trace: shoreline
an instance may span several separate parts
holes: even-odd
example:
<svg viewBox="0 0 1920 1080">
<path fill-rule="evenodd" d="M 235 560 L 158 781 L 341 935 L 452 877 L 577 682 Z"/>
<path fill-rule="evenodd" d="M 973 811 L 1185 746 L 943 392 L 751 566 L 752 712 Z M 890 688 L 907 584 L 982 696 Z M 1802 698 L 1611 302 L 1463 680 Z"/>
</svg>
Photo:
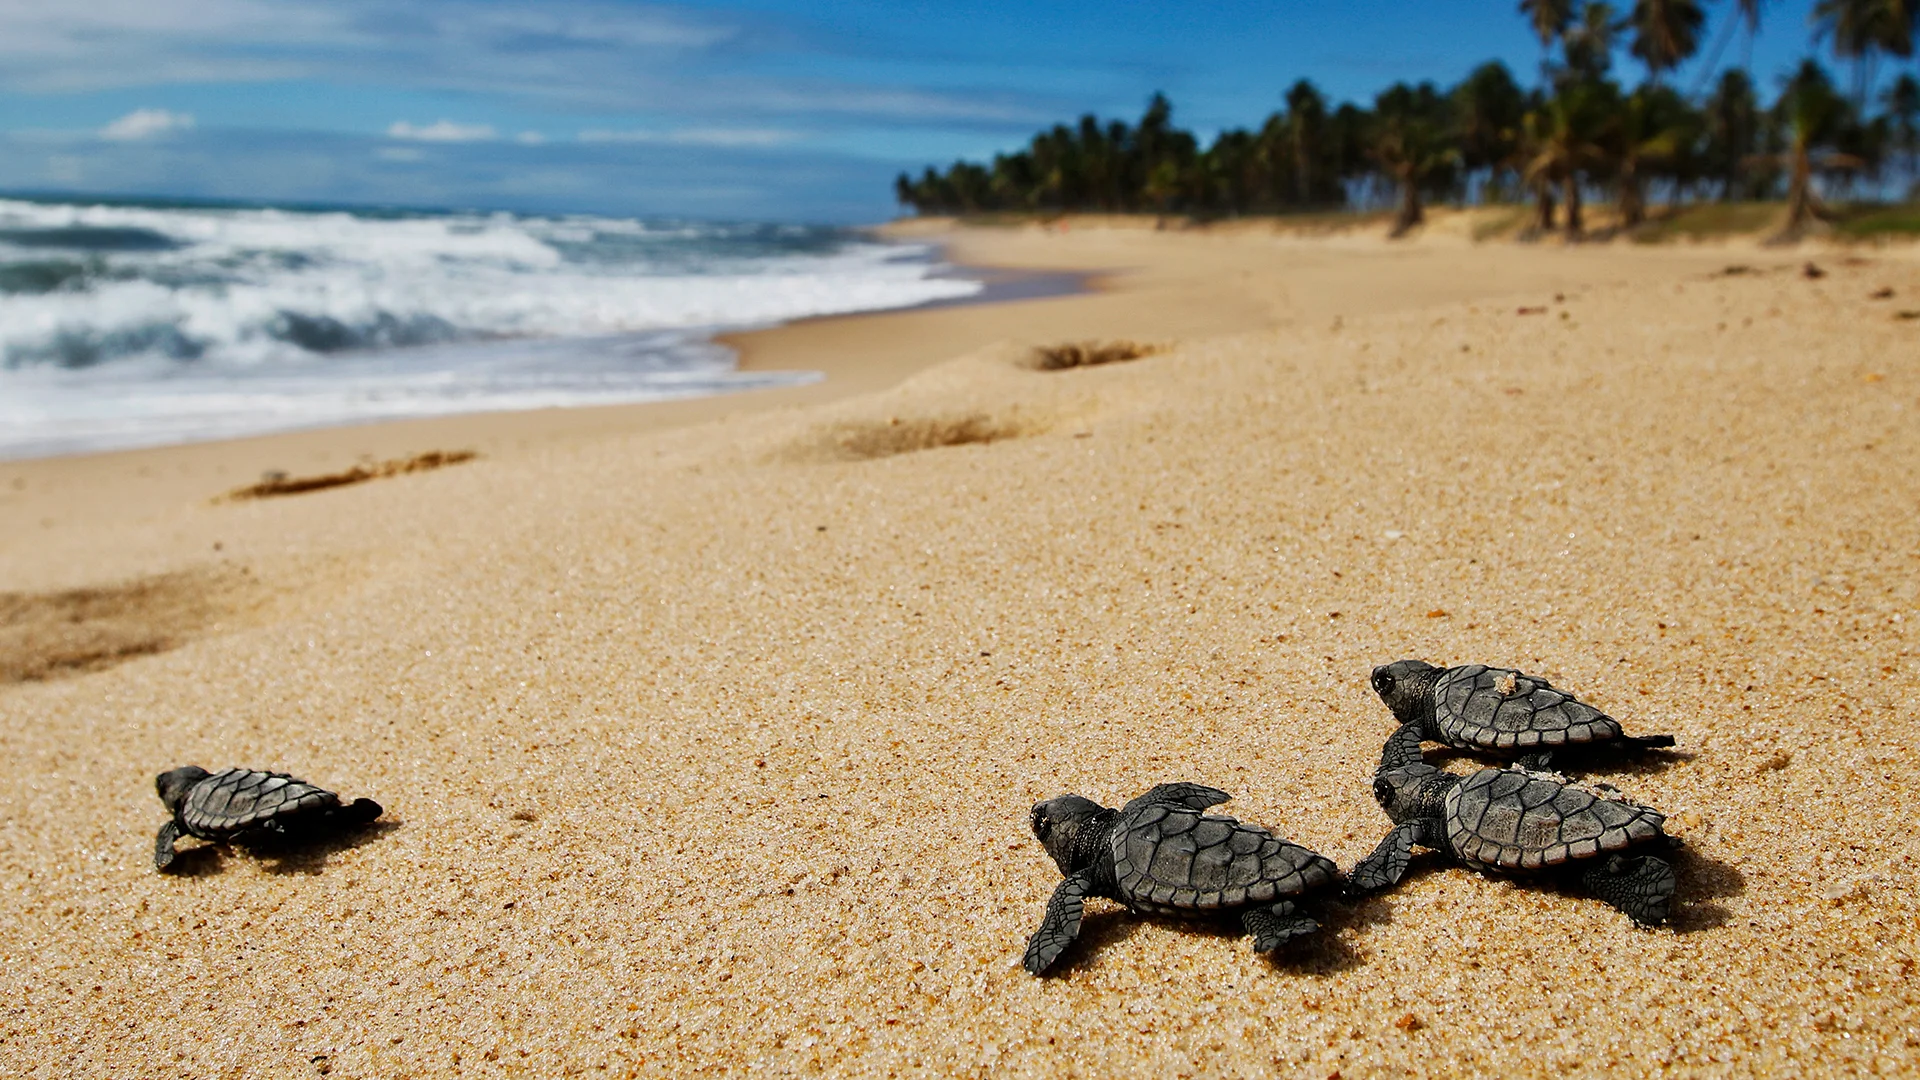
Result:
<svg viewBox="0 0 1920 1080">
<path fill-rule="evenodd" d="M 903 308 L 804 318 L 775 326 L 716 334 L 710 340 L 736 354 L 736 371 L 816 372 L 822 377 L 800 384 L 642 402 L 478 412 L 351 423 L 221 439 L 0 460 L 0 514 L 40 523 L 83 524 L 146 516 L 167 506 L 253 482 L 269 472 L 313 473 L 428 452 L 472 450 L 485 457 L 520 456 L 546 447 L 649 433 L 714 422 L 745 413 L 812 406 L 890 386 L 948 357 L 938 345 L 928 347 L 918 319 L 872 324 L 867 320 L 939 313 L 938 322 L 953 322 L 953 311 L 1075 296 L 1092 288 L 1093 272 L 955 263 L 946 258 L 957 276 L 973 277 L 986 285 L 980 294 Z M 118 493 L 106 501 L 87 496 L 105 485 Z M 824 350 L 817 344 L 822 335 L 836 344 Z"/>
<path fill-rule="evenodd" d="M 1161 231 L 1140 220 L 1086 218 L 1050 225 L 972 226 L 936 219 L 905 219 L 877 228 L 880 237 L 938 244 L 944 261 L 972 272 L 1056 284 L 1070 277 L 1085 287 L 1078 293 L 1004 297 L 803 319 L 772 327 L 718 335 L 712 340 L 736 352 L 738 371 L 818 371 L 824 377 L 808 384 L 654 402 L 478 413 L 373 422 L 205 442 L 0 462 L 0 513 L 45 528 L 139 521 L 258 480 L 266 473 L 312 474 L 422 453 L 472 450 L 489 459 L 515 459 L 554 448 L 687 428 L 743 415 L 815 407 L 891 388 L 934 366 L 989 347 L 1025 348 L 1072 340 L 1133 340 L 1160 344 L 1292 327 L 1322 328 L 1350 318 L 1504 295 L 1548 296 L 1599 281 L 1689 277 L 1724 263 L 1729 250 L 1473 245 L 1446 221 L 1418 240 L 1393 241 L 1353 231 L 1303 234 L 1260 221 Z M 1799 254 L 1739 250 L 1740 259 L 1787 265 Z M 1370 287 L 1381 274 L 1403 282 L 1390 290 Z"/>
</svg>

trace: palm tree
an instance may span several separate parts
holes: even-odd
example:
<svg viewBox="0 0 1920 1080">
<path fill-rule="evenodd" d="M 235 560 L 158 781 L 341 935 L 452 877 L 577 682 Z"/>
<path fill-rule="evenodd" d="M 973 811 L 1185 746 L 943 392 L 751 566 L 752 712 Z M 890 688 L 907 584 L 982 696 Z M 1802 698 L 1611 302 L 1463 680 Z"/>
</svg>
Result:
<svg viewBox="0 0 1920 1080">
<path fill-rule="evenodd" d="M 1321 155 L 1320 145 L 1326 120 L 1326 101 L 1310 81 L 1301 78 L 1286 94 L 1287 126 L 1292 153 L 1297 202 L 1304 206 L 1315 202 L 1316 161 Z"/>
<path fill-rule="evenodd" d="M 1920 83 L 1910 74 L 1905 73 L 1882 95 L 1885 114 L 1892 124 L 1894 145 L 1905 153 L 1907 178 L 1911 186 L 1920 180 Z"/>
<path fill-rule="evenodd" d="M 1529 24 L 1541 42 L 1542 50 L 1541 68 L 1544 76 L 1550 69 L 1549 55 L 1553 44 L 1560 39 L 1573 20 L 1573 0 L 1520 0 L 1519 11 L 1528 18 Z"/>
<path fill-rule="evenodd" d="M 1852 62 L 1854 70 L 1854 104 L 1863 109 L 1866 94 L 1873 81 L 1873 70 L 1878 54 L 1882 52 L 1905 58 L 1913 55 L 1916 8 L 1920 6 L 1915 0 L 1818 0 L 1811 13 L 1816 41 L 1830 39 L 1836 58 Z"/>
<path fill-rule="evenodd" d="M 1544 187 L 1559 183 L 1567 213 L 1566 233 L 1569 239 L 1578 239 L 1583 233 L 1580 186 L 1581 173 L 1605 166 L 1609 158 L 1606 142 L 1617 107 L 1617 94 L 1609 83 L 1583 82 L 1569 85 L 1529 114 L 1527 126 L 1530 156 L 1523 172 L 1528 180 Z"/>
<path fill-rule="evenodd" d="M 1567 67 L 1566 81 L 1598 81 L 1605 78 L 1611 66 L 1616 32 L 1622 27 L 1611 4 L 1604 2 L 1589 2 L 1582 8 L 1580 19 L 1562 33 L 1562 45 Z"/>
<path fill-rule="evenodd" d="M 1488 185 L 1499 187 L 1501 174 L 1514 168 L 1526 110 L 1526 96 L 1503 63 L 1487 62 L 1476 69 L 1452 92 L 1457 138 L 1460 146 L 1462 167 L 1470 174 L 1481 169 L 1489 169 Z"/>
<path fill-rule="evenodd" d="M 1458 155 L 1447 139 L 1447 103 L 1429 82 L 1416 87 L 1399 82 L 1381 93 L 1376 100 L 1371 154 L 1398 188 L 1398 208 L 1389 236 L 1399 238 L 1424 221 L 1423 191 L 1442 185 Z"/>
<path fill-rule="evenodd" d="M 1721 201 L 1732 201 L 1737 194 L 1746 194 L 1747 160 L 1758 148 L 1762 119 L 1757 99 L 1750 79 L 1743 70 L 1730 69 L 1723 74 L 1715 91 L 1705 105 L 1704 115 L 1707 136 L 1706 153 L 1709 167 L 1722 179 Z"/>
<path fill-rule="evenodd" d="M 1699 0 L 1636 0 L 1625 22 L 1634 34 L 1630 52 L 1644 63 L 1652 80 L 1658 84 L 1664 72 L 1670 71 L 1694 55 L 1699 45 L 1699 33 L 1706 19 Z"/>
<path fill-rule="evenodd" d="M 1842 136 L 1851 114 L 1847 101 L 1834 90 L 1830 79 L 1817 62 L 1808 58 L 1786 82 L 1774 111 L 1789 133 L 1789 147 L 1777 160 L 1789 170 L 1788 218 L 1782 235 L 1795 236 L 1813 219 L 1827 220 L 1831 216 L 1811 184 L 1816 167 L 1829 172 L 1858 165 L 1858 160 L 1829 150 Z"/>
<path fill-rule="evenodd" d="M 1614 170 L 1619 186 L 1619 206 L 1623 227 L 1630 229 L 1645 221 L 1645 170 L 1647 166 L 1673 163 L 1694 140 L 1695 116 L 1681 97 L 1669 88 L 1650 84 L 1636 90 L 1616 112 Z"/>
</svg>

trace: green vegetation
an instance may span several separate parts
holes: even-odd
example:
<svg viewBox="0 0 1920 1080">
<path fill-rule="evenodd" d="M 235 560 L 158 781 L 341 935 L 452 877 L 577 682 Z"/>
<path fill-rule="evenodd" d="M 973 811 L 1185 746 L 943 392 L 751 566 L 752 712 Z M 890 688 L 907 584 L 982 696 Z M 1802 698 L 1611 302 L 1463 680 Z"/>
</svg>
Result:
<svg viewBox="0 0 1920 1080">
<path fill-rule="evenodd" d="M 1696 241 L 1775 231 L 1784 219 L 1783 206 L 1772 202 L 1740 202 L 1736 203 L 1700 203 L 1679 207 L 1653 216 L 1631 235 L 1636 242 L 1655 243 L 1679 240 Z"/>
<path fill-rule="evenodd" d="M 1853 239 L 1865 239 L 1883 236 L 1920 236 L 1920 206 L 1909 204 L 1896 206 L 1868 206 L 1842 209 L 1835 214 L 1832 226 L 1837 235 Z"/>
<path fill-rule="evenodd" d="M 1859 200 L 1903 182 L 1920 190 L 1920 82 L 1904 73 L 1873 103 L 1868 94 L 1878 59 L 1913 56 L 1920 0 L 1820 0 L 1812 11 L 1814 39 L 1851 67 L 1852 93 L 1841 92 L 1821 64 L 1808 58 L 1764 107 L 1748 71 L 1730 67 L 1709 85 L 1683 92 L 1665 80 L 1708 41 L 1709 6 L 1700 0 L 1634 0 L 1630 3 L 1520 0 L 1519 11 L 1543 44 L 1539 82 L 1526 88 L 1500 63 L 1482 64 L 1453 87 L 1396 82 L 1367 105 L 1329 102 L 1305 79 L 1283 94 L 1284 105 L 1256 128 L 1224 130 L 1208 145 L 1173 124 L 1173 104 L 1157 93 L 1137 123 L 1086 116 L 1035 135 L 1027 147 L 984 163 L 964 162 L 895 180 L 897 199 L 918 213 L 1025 217 L 1066 213 L 1147 213 L 1207 219 L 1252 214 L 1308 217 L 1390 205 L 1392 236 L 1418 226 L 1430 204 L 1531 204 L 1521 233 L 1584 233 L 1587 201 L 1600 196 L 1616 204 L 1619 227 L 1641 240 L 1700 237 L 1777 225 L 1792 234 L 1820 220 L 1847 236 L 1909 231 L 1920 210 L 1832 211 L 1825 199 Z M 1737 0 L 1717 13 L 1709 70 L 1738 28 L 1758 32 L 1761 0 Z M 1651 78 L 1631 89 L 1614 79 L 1614 58 L 1622 49 L 1645 65 Z M 1518 221 L 1479 225 L 1476 236 L 1513 230 Z"/>
</svg>

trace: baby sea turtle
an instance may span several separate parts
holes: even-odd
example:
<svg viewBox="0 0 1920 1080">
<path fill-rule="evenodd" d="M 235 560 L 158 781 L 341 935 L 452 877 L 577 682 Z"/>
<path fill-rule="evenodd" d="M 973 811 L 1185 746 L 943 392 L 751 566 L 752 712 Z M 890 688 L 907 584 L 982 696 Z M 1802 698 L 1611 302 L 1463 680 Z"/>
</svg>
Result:
<svg viewBox="0 0 1920 1080">
<path fill-rule="evenodd" d="M 1396 884 L 1405 873 L 1415 844 L 1444 852 L 1476 870 L 1507 873 L 1563 873 L 1576 877 L 1589 891 L 1645 926 L 1665 921 L 1676 880 L 1670 864 L 1653 854 L 1627 854 L 1634 849 L 1663 850 L 1672 842 L 1662 831 L 1664 815 L 1650 808 L 1560 782 L 1552 776 L 1518 769 L 1483 769 L 1463 777 L 1427 764 L 1421 757 L 1421 729 L 1411 724 L 1400 727 L 1386 743 L 1374 783 L 1374 795 L 1397 826 L 1349 875 L 1349 889 L 1364 893 Z"/>
<path fill-rule="evenodd" d="M 1097 895 L 1118 901 L 1137 913 L 1186 916 L 1236 913 L 1258 952 L 1271 952 L 1292 938 L 1317 931 L 1318 923 L 1298 913 L 1289 899 L 1334 882 L 1339 874 L 1335 863 L 1262 827 L 1202 812 L 1232 797 L 1223 791 L 1194 783 L 1161 784 L 1115 811 L 1075 794 L 1063 795 L 1037 804 L 1031 811 L 1031 829 L 1067 878 L 1051 897 L 1043 922 L 1028 943 L 1023 964 L 1033 975 L 1044 973 L 1079 935 L 1084 898 Z"/>
<path fill-rule="evenodd" d="M 343 805 L 338 795 L 283 773 L 233 768 L 214 773 L 190 764 L 158 775 L 155 782 L 159 797 L 173 816 L 158 832 L 154 854 L 155 868 L 165 871 L 175 858 L 174 844 L 183 834 L 222 844 L 273 834 L 299 836 L 318 829 L 351 826 L 373 821 L 383 812 L 380 805 L 365 797 Z"/>
<path fill-rule="evenodd" d="M 1627 737 L 1617 721 L 1553 686 L 1545 679 L 1512 670 L 1473 664 L 1442 669 L 1418 660 L 1404 660 L 1374 668 L 1371 685 L 1401 724 L 1418 725 L 1423 737 L 1455 747 L 1517 757 L 1524 766 L 1546 767 L 1556 749 L 1610 745 L 1632 750 L 1672 747 L 1675 739 L 1667 735 Z"/>
</svg>

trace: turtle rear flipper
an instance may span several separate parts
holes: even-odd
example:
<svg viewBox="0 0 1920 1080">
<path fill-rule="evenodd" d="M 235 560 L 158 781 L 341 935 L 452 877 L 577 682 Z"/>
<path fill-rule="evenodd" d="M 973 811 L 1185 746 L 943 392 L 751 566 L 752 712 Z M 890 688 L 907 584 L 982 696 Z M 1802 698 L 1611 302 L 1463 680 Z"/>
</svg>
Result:
<svg viewBox="0 0 1920 1080">
<path fill-rule="evenodd" d="M 1294 905 L 1288 901 L 1282 901 L 1269 907 L 1248 909 L 1242 915 L 1242 926 L 1253 939 L 1253 947 L 1256 952 L 1266 953 L 1275 951 L 1292 939 L 1317 932 L 1320 928 L 1317 922 L 1298 913 Z"/>
<path fill-rule="evenodd" d="M 1653 735 L 1649 736 L 1625 736 L 1621 741 L 1633 748 L 1643 750 L 1652 749 L 1673 748 L 1676 744 L 1674 737 L 1670 735 Z"/>
<path fill-rule="evenodd" d="M 1145 794 L 1125 804 L 1123 813 L 1140 810 L 1150 806 L 1165 804 L 1184 807 L 1196 811 L 1203 811 L 1230 800 L 1232 796 L 1223 790 L 1200 784 L 1180 782 L 1156 785 Z"/>
<path fill-rule="evenodd" d="M 154 862 L 157 870 L 166 871 L 176 857 L 175 843 L 183 833 L 175 821 L 170 820 L 158 831 L 154 852 Z"/>
<path fill-rule="evenodd" d="M 1044 973 L 1077 938 L 1080 931 L 1085 897 L 1091 892 L 1093 885 L 1092 875 L 1082 872 L 1066 879 L 1053 893 L 1041 925 L 1029 940 L 1023 959 L 1023 967 L 1035 976 Z"/>
<path fill-rule="evenodd" d="M 1666 921 L 1677 880 L 1671 865 L 1664 860 L 1653 856 L 1632 857 L 1616 856 L 1582 874 L 1582 882 L 1594 895 L 1625 913 L 1637 923 L 1644 926 L 1654 926 Z"/>
</svg>

